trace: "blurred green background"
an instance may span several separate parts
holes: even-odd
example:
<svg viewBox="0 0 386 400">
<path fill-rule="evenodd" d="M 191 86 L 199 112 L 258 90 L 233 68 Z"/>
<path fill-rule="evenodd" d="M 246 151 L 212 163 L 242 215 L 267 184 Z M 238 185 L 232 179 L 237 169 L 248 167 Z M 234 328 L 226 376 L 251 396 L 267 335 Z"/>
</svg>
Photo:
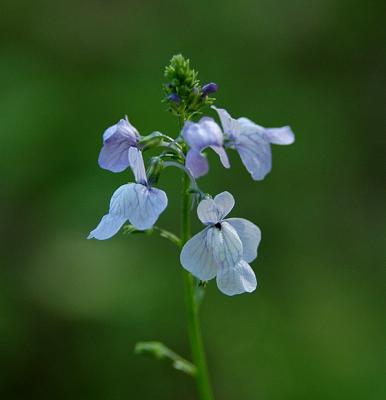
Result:
<svg viewBox="0 0 386 400">
<path fill-rule="evenodd" d="M 129 171 L 117 175 L 100 169 L 97 164 L 103 130 L 126 114 L 143 135 L 156 130 L 176 136 L 177 123 L 160 102 L 163 69 L 172 55 L 181 51 L 200 72 L 201 80 L 218 82 L 217 106 L 225 107 L 235 116 L 246 116 L 265 126 L 292 125 L 297 140 L 293 146 L 273 146 L 273 172 L 262 182 L 253 182 L 235 152 L 230 152 L 232 168 L 226 171 L 212 154 L 210 174 L 199 181 L 203 189 L 215 194 L 227 189 L 237 198 L 233 215 L 247 218 L 259 225 L 263 233 L 259 257 L 253 264 L 261 285 L 255 293 L 231 298 L 221 295 L 213 282 L 209 285 L 202 313 L 202 322 L 216 398 L 221 400 L 386 399 L 385 364 L 385 217 L 384 166 L 385 44 L 383 3 L 338 0 L 251 1 L 95 1 L 1 0 L 0 8 L 1 246 L 0 293 L 0 385 L 3 399 L 119 399 L 196 399 L 193 381 L 165 363 L 132 354 L 135 342 L 142 340 L 160 340 L 187 357 L 189 353 L 185 324 L 182 278 L 177 253 L 173 245 L 159 237 L 119 236 L 104 242 L 85 240 L 107 208 L 112 191 L 132 177 Z M 179 230 L 179 171 L 166 170 L 159 185 L 168 192 L 170 204 L 159 223 L 172 231 Z M 194 230 L 202 229 L 194 214 Z"/>
</svg>

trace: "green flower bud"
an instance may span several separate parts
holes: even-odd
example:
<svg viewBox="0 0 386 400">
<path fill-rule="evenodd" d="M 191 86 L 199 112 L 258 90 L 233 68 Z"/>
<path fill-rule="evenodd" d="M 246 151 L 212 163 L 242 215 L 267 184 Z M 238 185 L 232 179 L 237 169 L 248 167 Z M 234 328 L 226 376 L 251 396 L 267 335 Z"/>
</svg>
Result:
<svg viewBox="0 0 386 400">
<path fill-rule="evenodd" d="M 151 186 L 155 185 L 158 181 L 160 174 L 164 167 L 163 165 L 163 161 L 160 157 L 156 156 L 158 157 L 152 157 L 150 160 L 150 165 L 147 171 L 148 181 L 149 185 Z"/>
<path fill-rule="evenodd" d="M 159 132 L 154 132 L 150 134 L 141 138 L 138 145 L 142 146 L 142 150 L 146 150 L 159 146 L 160 144 L 163 140 L 163 134 Z"/>
</svg>

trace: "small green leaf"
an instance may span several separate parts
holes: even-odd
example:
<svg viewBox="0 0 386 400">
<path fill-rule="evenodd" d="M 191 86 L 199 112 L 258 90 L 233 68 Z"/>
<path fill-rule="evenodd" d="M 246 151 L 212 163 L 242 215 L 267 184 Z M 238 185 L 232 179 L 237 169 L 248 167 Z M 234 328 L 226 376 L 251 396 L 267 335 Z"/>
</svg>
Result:
<svg viewBox="0 0 386 400">
<path fill-rule="evenodd" d="M 171 232 L 163 229 L 156 226 L 154 226 L 154 229 L 159 232 L 160 236 L 168 240 L 174 244 L 178 247 L 181 247 L 181 239 L 177 236 Z"/>
<path fill-rule="evenodd" d="M 137 230 L 134 226 L 130 224 L 126 224 L 123 228 L 123 234 L 127 235 L 138 234 L 143 234 L 150 235 L 154 233 L 155 232 L 159 232 L 160 236 L 168 240 L 174 244 L 178 247 L 181 247 L 181 239 L 177 236 L 171 232 L 155 226 L 147 230 Z"/>
<path fill-rule="evenodd" d="M 196 367 L 191 363 L 164 345 L 163 343 L 155 341 L 149 342 L 140 342 L 136 344 L 134 350 L 135 354 L 139 354 L 148 355 L 152 356 L 158 359 L 168 359 L 172 361 L 172 366 L 176 369 L 185 373 L 191 376 L 194 376 L 196 372 Z"/>
</svg>

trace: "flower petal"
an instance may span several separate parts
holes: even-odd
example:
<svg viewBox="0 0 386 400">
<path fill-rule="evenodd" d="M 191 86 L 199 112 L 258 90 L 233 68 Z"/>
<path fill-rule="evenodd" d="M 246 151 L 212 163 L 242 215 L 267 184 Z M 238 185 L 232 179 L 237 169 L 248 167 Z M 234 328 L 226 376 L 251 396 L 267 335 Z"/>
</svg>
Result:
<svg viewBox="0 0 386 400">
<path fill-rule="evenodd" d="M 257 286 L 257 281 L 254 272 L 248 263 L 244 260 L 240 260 L 239 262 L 232 266 L 227 268 L 223 267 L 220 268 L 217 274 L 217 284 L 220 291 L 227 295 L 231 296 L 247 292 L 251 292 L 255 290 Z"/>
<path fill-rule="evenodd" d="M 212 118 L 202 117 L 198 123 L 194 123 L 190 121 L 185 122 L 182 132 L 182 135 L 189 146 L 190 149 L 187 155 L 186 165 L 190 170 L 195 178 L 204 175 L 209 171 L 208 162 L 201 153 L 206 148 L 210 147 L 218 154 L 223 165 L 227 168 L 229 167 L 229 160 L 223 147 L 223 135 L 221 130 L 217 123 Z"/>
<path fill-rule="evenodd" d="M 237 138 L 240 133 L 240 128 L 239 123 L 236 119 L 232 118 L 228 112 L 224 109 L 218 108 L 214 106 L 210 106 L 218 113 L 223 129 L 224 133 L 231 139 L 233 139 Z"/>
<path fill-rule="evenodd" d="M 207 146 L 212 145 L 222 146 L 223 142 L 223 135 L 222 131 L 220 127 L 215 121 L 213 118 L 207 117 L 202 117 L 199 122 L 198 122 L 201 128 L 206 134 Z"/>
<path fill-rule="evenodd" d="M 101 149 L 98 160 L 99 166 L 104 169 L 109 170 L 113 172 L 121 172 L 126 169 L 129 165 L 128 154 L 128 150 L 131 146 L 125 141 L 120 141 L 122 142 L 117 142 L 106 144 Z"/>
<path fill-rule="evenodd" d="M 256 278 L 248 263 L 242 259 L 243 251 L 243 246 L 239 237 L 235 229 L 224 220 L 221 224 L 221 229 L 212 228 L 208 231 L 214 236 L 210 241 L 213 249 L 214 260 L 218 266 L 217 279 L 218 288 L 225 294 L 232 295 L 253 291 L 256 287 Z"/>
<path fill-rule="evenodd" d="M 285 127 L 275 128 L 265 128 L 265 136 L 270 143 L 283 145 L 287 145 L 291 144 L 295 141 L 295 137 L 293 132 L 289 126 L 283 126 Z"/>
<path fill-rule="evenodd" d="M 209 224 L 215 224 L 220 221 L 220 215 L 219 215 L 217 206 L 213 199 L 205 199 L 200 202 L 197 208 L 197 213 L 198 217 L 202 223 L 206 225 Z"/>
<path fill-rule="evenodd" d="M 138 140 L 139 136 L 137 131 L 127 120 L 121 119 L 118 123 L 108 128 L 103 135 L 103 141 L 104 143 L 100 153 L 98 160 L 100 167 L 115 172 L 120 172 L 129 167 L 128 150 L 131 146 L 135 146 Z"/>
<path fill-rule="evenodd" d="M 101 220 L 97 227 L 89 233 L 88 239 L 94 238 L 98 240 L 105 240 L 110 238 L 116 234 L 120 229 L 127 219 L 123 216 L 117 215 L 106 214 Z"/>
<path fill-rule="evenodd" d="M 212 118 L 204 117 L 197 123 L 195 123 L 188 121 L 185 123 L 182 131 L 182 135 L 190 148 L 194 149 L 200 152 L 204 149 L 208 147 L 213 145 L 218 146 L 222 146 L 223 142 L 223 136 L 220 128 L 216 122 Z"/>
<path fill-rule="evenodd" d="M 200 202 L 197 208 L 197 213 L 198 217 L 203 224 L 215 224 L 219 222 L 231 211 L 235 204 L 233 196 L 228 192 L 223 192 L 217 195 L 216 195 L 214 199 L 205 199 Z"/>
<path fill-rule="evenodd" d="M 103 135 L 103 139 L 104 143 L 109 143 L 120 138 L 124 138 L 128 141 L 134 146 L 137 142 L 140 136 L 136 128 L 130 123 L 127 118 L 124 119 L 120 119 L 120 121 L 106 130 Z"/>
<path fill-rule="evenodd" d="M 235 204 L 235 202 L 234 198 L 232 194 L 226 191 L 224 191 L 214 197 L 214 201 L 216 205 L 218 212 L 219 217 L 220 215 L 220 220 L 222 220 L 232 210 Z"/>
<path fill-rule="evenodd" d="M 129 213 L 128 219 L 133 226 L 139 230 L 145 230 L 151 228 L 157 220 L 160 214 L 164 211 L 167 206 L 168 200 L 165 192 L 159 189 L 150 187 L 140 184 L 132 184 L 130 199 L 130 205 L 128 209 Z"/>
<path fill-rule="evenodd" d="M 110 203 L 109 213 L 104 216 L 98 225 L 90 234 L 87 238 L 95 238 L 99 240 L 104 240 L 109 238 L 116 234 L 128 218 L 131 201 L 131 189 L 134 184 L 126 184 L 119 187 L 113 194 Z"/>
<path fill-rule="evenodd" d="M 230 165 L 229 160 L 227 154 L 225 150 L 222 146 L 210 146 L 210 148 L 214 150 L 218 155 L 222 164 L 225 168 L 230 168 Z"/>
<path fill-rule="evenodd" d="M 240 125 L 241 130 L 244 130 L 248 128 L 252 129 L 254 131 L 259 130 L 257 131 L 263 132 L 265 128 L 257 124 L 251 120 L 245 117 L 241 117 L 237 119 L 237 120 Z"/>
<path fill-rule="evenodd" d="M 213 258 L 213 253 L 212 246 L 208 239 L 212 236 L 208 235 L 209 230 L 216 228 L 206 228 L 191 238 L 184 246 L 181 252 L 180 259 L 182 266 L 200 280 L 206 281 L 216 277 L 217 267 Z"/>
<path fill-rule="evenodd" d="M 235 229 L 242 243 L 243 247 L 243 259 L 247 262 L 252 262 L 257 256 L 257 249 L 259 245 L 261 238 L 261 232 L 259 228 L 251 222 L 245 219 L 239 218 L 230 218 L 225 220 L 228 223 Z"/>
<path fill-rule="evenodd" d="M 198 151 L 192 148 L 188 151 L 186 158 L 185 165 L 189 170 L 192 174 L 194 178 L 197 178 L 204 175 L 208 172 L 209 168 L 209 165 L 207 160 L 205 156 L 203 155 Z"/>
<path fill-rule="evenodd" d="M 135 147 L 131 147 L 129 150 L 129 159 L 130 165 L 135 177 L 135 181 L 142 184 L 146 185 L 147 183 L 147 178 L 143 159 L 142 154 L 142 152 Z"/>
<path fill-rule="evenodd" d="M 242 243 L 235 229 L 227 222 L 223 221 L 221 224 L 221 229 L 214 227 L 208 230 L 208 242 L 212 244 L 214 259 L 219 268 L 231 268 L 242 259 L 243 251 Z"/>
<path fill-rule="evenodd" d="M 113 194 L 111 199 L 110 204 L 109 214 L 119 216 L 125 217 L 125 219 L 128 219 L 130 214 L 130 210 L 132 202 L 134 183 L 128 183 L 130 184 L 125 184 L 119 187 Z"/>
<path fill-rule="evenodd" d="M 235 148 L 238 152 L 243 163 L 254 180 L 262 180 L 270 171 L 272 167 L 272 158 L 270 144 L 258 132 L 248 131 L 246 132 L 242 132 L 234 145 Z"/>
</svg>

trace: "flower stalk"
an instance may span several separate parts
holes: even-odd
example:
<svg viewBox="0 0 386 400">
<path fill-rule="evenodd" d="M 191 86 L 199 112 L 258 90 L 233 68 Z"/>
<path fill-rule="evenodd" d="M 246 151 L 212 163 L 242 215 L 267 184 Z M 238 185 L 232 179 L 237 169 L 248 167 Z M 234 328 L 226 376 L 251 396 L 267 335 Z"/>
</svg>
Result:
<svg viewBox="0 0 386 400">
<path fill-rule="evenodd" d="M 202 301 L 207 282 L 215 278 L 219 290 L 229 296 L 253 292 L 257 286 L 257 280 L 253 269 L 249 264 L 257 258 L 257 251 L 261 237 L 260 229 L 250 221 L 240 218 L 227 217 L 235 205 L 235 199 L 227 190 L 213 197 L 199 188 L 196 180 L 209 172 L 209 164 L 205 154 L 206 150 L 215 151 L 225 169 L 230 167 L 226 149 L 232 149 L 238 152 L 242 162 L 255 181 L 262 180 L 270 172 L 272 165 L 271 144 L 287 145 L 293 143 L 295 137 L 290 127 L 265 128 L 244 117 L 235 119 L 224 109 L 213 106 L 214 100 L 210 95 L 218 91 L 218 85 L 213 82 L 202 85 L 198 79 L 198 73 L 182 55 L 175 55 L 165 69 L 164 102 L 172 114 L 178 118 L 179 132 L 174 138 L 157 131 L 143 137 L 126 117 L 103 132 L 103 144 L 98 160 L 100 167 L 116 173 L 131 169 L 135 180 L 120 186 L 112 195 L 108 213 L 104 215 L 95 229 L 90 232 L 89 239 L 106 240 L 117 234 L 123 226 L 126 234 L 144 233 L 149 235 L 155 233 L 168 240 L 180 249 L 180 260 L 183 271 L 188 332 L 193 364 L 158 341 L 139 342 L 135 350 L 137 354 L 147 354 L 159 359 L 171 359 L 173 367 L 193 377 L 196 382 L 199 400 L 214 400 L 209 376 L 199 318 L 199 307 Z M 177 167 L 183 171 L 182 188 L 181 232 L 180 237 L 154 224 L 168 206 L 168 195 L 157 187 L 161 173 L 168 167 Z M 197 209 L 197 216 L 206 227 L 191 238 L 190 225 L 190 213 L 193 207 Z M 202 114 L 203 107 L 211 106 L 217 113 L 222 125 L 222 130 L 214 118 L 204 116 L 198 122 L 196 117 Z M 144 151 L 158 149 L 158 154 L 147 160 L 147 169 L 143 156 Z"/>
</svg>

